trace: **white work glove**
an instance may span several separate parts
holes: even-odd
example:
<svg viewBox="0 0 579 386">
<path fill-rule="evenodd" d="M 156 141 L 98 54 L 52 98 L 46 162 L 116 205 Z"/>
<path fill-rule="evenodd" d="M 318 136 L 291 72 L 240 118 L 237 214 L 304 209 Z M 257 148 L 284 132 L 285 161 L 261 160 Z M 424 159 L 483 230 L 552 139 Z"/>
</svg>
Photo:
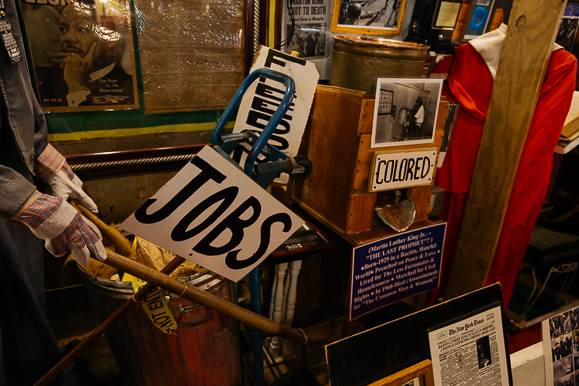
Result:
<svg viewBox="0 0 579 386">
<path fill-rule="evenodd" d="M 79 213 L 67 202 L 62 198 L 36 192 L 22 207 L 13 218 L 27 225 L 37 237 L 45 241 L 45 246 L 50 253 L 57 257 L 65 256 L 69 251 L 82 266 L 87 266 L 90 255 L 103 262 L 107 256 L 102 241 L 102 237 L 97 227 L 89 220 L 85 218 Z"/>
<path fill-rule="evenodd" d="M 74 173 L 64 158 L 52 145 L 48 144 L 45 150 L 37 157 L 34 168 L 40 179 L 49 184 L 52 190 L 52 195 L 62 197 L 66 202 L 69 198 L 76 199 L 86 208 L 96 215 L 99 211 L 94 201 L 83 191 L 83 183 Z"/>
</svg>

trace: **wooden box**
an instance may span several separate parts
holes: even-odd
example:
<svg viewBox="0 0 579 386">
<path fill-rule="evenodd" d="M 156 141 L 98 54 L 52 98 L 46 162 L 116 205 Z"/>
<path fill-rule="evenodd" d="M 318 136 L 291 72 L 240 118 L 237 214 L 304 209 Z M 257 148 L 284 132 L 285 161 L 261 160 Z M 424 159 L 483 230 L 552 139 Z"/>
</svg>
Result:
<svg viewBox="0 0 579 386">
<path fill-rule="evenodd" d="M 316 218 L 337 231 L 346 234 L 365 232 L 372 228 L 374 209 L 378 193 L 368 193 L 368 178 L 374 152 L 393 147 L 371 148 L 371 140 L 374 103 L 374 97 L 363 92 L 337 87 L 318 85 L 312 109 L 299 153 L 305 155 L 313 162 L 313 173 L 306 181 L 293 183 L 293 201 Z M 409 188 L 408 195 L 415 203 L 417 210 L 415 222 L 427 219 L 432 186 L 428 186 Z M 440 105 L 436 126 L 435 141 L 434 145 L 439 149 L 441 144 L 448 105 L 448 101 L 443 101 Z M 396 150 L 431 148 L 433 143 L 407 146 L 397 146 Z"/>
</svg>

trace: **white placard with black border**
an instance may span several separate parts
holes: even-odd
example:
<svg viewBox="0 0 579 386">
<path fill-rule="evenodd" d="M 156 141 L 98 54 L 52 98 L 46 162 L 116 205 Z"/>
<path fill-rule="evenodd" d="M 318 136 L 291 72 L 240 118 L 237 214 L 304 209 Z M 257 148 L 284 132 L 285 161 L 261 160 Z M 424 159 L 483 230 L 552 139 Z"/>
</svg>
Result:
<svg viewBox="0 0 579 386">
<path fill-rule="evenodd" d="M 164 186 L 151 198 L 119 226 L 124 229 L 200 265 L 233 281 L 239 281 L 299 228 L 305 222 L 269 194 L 232 163 L 207 145 Z"/>
<path fill-rule="evenodd" d="M 436 168 L 436 160 L 438 152 L 436 147 L 411 150 L 399 151 L 392 150 L 375 152 L 372 161 L 370 172 L 368 190 L 370 192 L 374 192 L 413 187 L 432 185 L 434 177 L 434 172 Z"/>
</svg>

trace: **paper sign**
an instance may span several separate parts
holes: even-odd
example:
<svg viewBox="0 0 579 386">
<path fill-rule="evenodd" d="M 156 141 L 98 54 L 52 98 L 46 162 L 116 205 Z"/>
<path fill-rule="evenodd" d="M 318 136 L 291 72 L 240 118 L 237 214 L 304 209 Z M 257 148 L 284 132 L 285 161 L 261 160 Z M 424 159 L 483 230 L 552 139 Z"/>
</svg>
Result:
<svg viewBox="0 0 579 386">
<path fill-rule="evenodd" d="M 433 178 L 436 167 L 436 157 L 438 152 L 436 148 L 428 148 L 401 152 L 391 151 L 375 152 L 372 162 L 368 188 L 369 192 L 372 192 L 428 185 L 433 184 Z"/>
<path fill-rule="evenodd" d="M 251 72 L 261 68 L 267 68 L 290 76 L 295 81 L 295 97 L 291 106 L 268 142 L 282 152 L 287 152 L 294 157 L 297 153 L 309 115 L 319 77 L 319 74 L 314 63 L 262 46 L 250 71 Z M 261 133 L 278 107 L 285 93 L 285 85 L 267 78 L 262 78 L 250 86 L 243 96 L 234 128 L 232 133 L 238 133 L 244 130 L 250 130 L 256 133 Z M 275 182 L 286 183 L 289 175 L 284 174 Z M 243 165 L 247 153 L 243 153 L 243 159 L 233 159 Z"/>
<path fill-rule="evenodd" d="M 264 190 L 237 167 L 207 145 L 172 179 L 141 207 L 119 226 L 124 229 L 204 267 L 233 281 L 239 281 L 299 228 L 304 222 Z"/>
</svg>

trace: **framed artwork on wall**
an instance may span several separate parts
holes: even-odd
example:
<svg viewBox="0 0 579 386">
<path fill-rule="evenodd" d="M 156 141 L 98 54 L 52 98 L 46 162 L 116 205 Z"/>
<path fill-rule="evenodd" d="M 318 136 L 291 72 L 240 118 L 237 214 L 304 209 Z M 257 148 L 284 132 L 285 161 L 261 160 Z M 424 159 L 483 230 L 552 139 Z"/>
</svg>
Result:
<svg viewBox="0 0 579 386">
<path fill-rule="evenodd" d="M 337 33 L 371 34 L 372 35 L 400 35 L 406 4 L 406 0 L 368 0 L 364 1 L 350 0 L 335 0 L 331 31 Z"/>
</svg>

